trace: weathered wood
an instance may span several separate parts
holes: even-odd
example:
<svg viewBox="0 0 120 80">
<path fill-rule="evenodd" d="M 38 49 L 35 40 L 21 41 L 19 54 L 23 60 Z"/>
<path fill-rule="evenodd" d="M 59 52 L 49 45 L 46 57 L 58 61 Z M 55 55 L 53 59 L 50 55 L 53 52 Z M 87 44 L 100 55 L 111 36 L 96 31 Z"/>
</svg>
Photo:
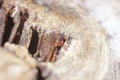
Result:
<svg viewBox="0 0 120 80">
<path fill-rule="evenodd" d="M 105 77 L 107 72 L 108 66 L 108 56 L 109 50 L 106 41 L 106 36 L 103 29 L 96 23 L 95 24 L 94 19 L 89 18 L 89 15 L 87 15 L 84 9 L 80 7 L 79 8 L 78 10 L 70 6 L 64 4 L 64 0 L 58 1 L 58 3 L 54 3 L 57 2 L 54 0 L 50 2 L 51 3 L 41 0 L 39 1 L 44 3 L 43 4 L 37 3 L 32 2 L 34 1 L 28 0 L 4 0 L 5 10 L 9 15 L 8 17 L 12 18 L 12 23 L 16 24 L 11 26 L 13 26 L 8 36 L 4 35 L 7 39 L 3 42 L 6 43 L 7 41 L 20 45 L 22 45 L 27 48 L 32 56 L 37 60 L 38 64 L 38 69 L 41 70 L 41 74 L 37 74 L 40 76 L 42 75 L 43 79 L 48 80 L 80 80 L 78 79 L 85 80 L 103 80 Z M 46 59 L 47 58 L 48 60 L 51 56 L 53 57 L 52 51 L 54 51 L 54 44 L 57 37 L 59 37 L 59 33 L 64 33 L 63 37 L 66 37 L 66 40 L 63 46 L 59 51 L 60 55 L 57 55 L 57 59 L 55 63 L 47 63 L 42 64 Z M 7 8 L 8 3 L 10 6 L 18 9 L 18 15 L 13 9 L 11 12 L 11 8 Z M 116 69 L 113 71 L 117 72 L 116 76 L 119 77 Z M 115 65 L 119 63 L 115 63 L 114 67 L 119 68 Z M 15 17 L 17 19 L 19 19 L 14 21 Z M 13 16 L 17 14 L 17 17 Z M 20 9 L 22 8 L 23 10 Z M 50 53 L 50 57 L 49 56 Z"/>
<path fill-rule="evenodd" d="M 2 45 L 2 39 L 5 28 L 4 29 L 5 23 L 6 18 L 5 13 L 3 9 L 0 9 L 0 45 Z"/>
</svg>

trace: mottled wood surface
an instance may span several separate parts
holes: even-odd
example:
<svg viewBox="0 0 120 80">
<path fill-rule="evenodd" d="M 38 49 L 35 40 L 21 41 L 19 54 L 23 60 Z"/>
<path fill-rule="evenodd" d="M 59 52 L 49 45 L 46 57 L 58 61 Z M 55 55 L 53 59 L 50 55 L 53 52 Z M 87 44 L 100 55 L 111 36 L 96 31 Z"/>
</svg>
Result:
<svg viewBox="0 0 120 80">
<path fill-rule="evenodd" d="M 115 2 L 112 0 L 104 0 L 106 1 L 100 0 L 102 1 L 96 0 L 93 1 L 89 0 L 73 0 L 69 1 L 61 0 L 49 0 L 51 1 L 43 0 L 36 0 L 32 2 L 31 0 L 27 1 L 28 0 L 21 1 L 23 0 L 4 0 L 4 3 L 3 8 L 0 9 L 0 45 L 4 46 L 5 42 L 9 42 L 20 45 L 25 46 L 29 51 L 34 58 L 38 61 L 39 65 L 39 67 L 42 71 L 43 78 L 47 76 L 46 80 L 81 80 L 119 80 L 120 78 L 120 58 L 119 54 L 120 50 L 118 49 L 119 47 L 119 43 L 115 43 L 120 39 L 119 36 L 119 27 L 117 30 L 112 27 L 111 26 L 111 25 L 116 27 L 115 23 L 110 25 L 109 24 L 113 22 L 107 23 L 107 22 L 111 21 L 111 20 L 118 25 L 120 25 L 115 21 L 119 18 L 107 18 L 112 16 L 115 17 L 110 10 L 113 8 L 118 9 L 114 12 L 118 15 L 117 10 L 119 11 L 118 5 L 115 1 L 116 4 L 116 5 L 108 1 L 112 1 Z M 62 48 L 59 53 L 61 54 L 56 57 L 59 57 L 55 64 L 50 63 L 46 63 L 42 64 L 39 62 L 44 61 L 44 60 L 51 51 L 52 47 L 54 46 L 54 42 L 59 33 L 63 33 L 64 31 L 65 35 L 63 35 L 71 38 L 69 45 L 67 41 Z M 107 16 L 107 12 L 105 13 L 101 16 L 102 12 L 99 12 L 99 10 L 103 9 L 104 6 L 107 6 L 106 11 L 108 10 L 111 15 Z M 106 21 L 100 18 L 104 16 L 106 20 Z M 99 4 L 99 6 L 98 7 L 94 4 Z M 108 7 L 112 5 L 114 7 Z M 46 73 L 50 71 L 50 74 Z M 108 28 L 110 26 L 111 30 Z M 100 17 L 97 16 L 100 15 Z M 87 2 L 92 2 L 90 3 Z"/>
</svg>

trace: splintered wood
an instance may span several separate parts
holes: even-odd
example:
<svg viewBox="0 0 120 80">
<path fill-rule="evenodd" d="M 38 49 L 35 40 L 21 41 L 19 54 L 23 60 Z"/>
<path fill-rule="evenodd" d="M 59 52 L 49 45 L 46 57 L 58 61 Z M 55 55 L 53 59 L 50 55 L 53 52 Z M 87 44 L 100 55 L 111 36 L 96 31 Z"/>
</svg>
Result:
<svg viewBox="0 0 120 80">
<path fill-rule="evenodd" d="M 1 19 L 0 26 L 1 24 L 0 33 L 0 45 L 2 46 L 7 42 L 18 44 L 25 46 L 26 46 L 31 54 L 37 61 L 41 62 L 45 61 L 44 62 L 48 61 L 55 62 L 58 54 L 59 54 L 59 52 L 61 48 L 62 47 L 63 47 L 65 41 L 63 33 L 60 34 L 53 32 L 49 34 L 44 34 L 46 33 L 42 32 L 40 28 L 36 26 L 29 26 L 25 24 L 26 21 L 29 16 L 28 11 L 27 13 L 27 9 L 23 8 L 22 8 L 11 6 L 9 10 L 7 11 L 3 9 L 2 9 L 3 11 L 2 13 L 1 11 L 0 17 L 4 19 Z M 6 14 L 4 13 L 3 12 L 7 12 Z"/>
<path fill-rule="evenodd" d="M 2 8 L 3 12 L 8 12 L 5 14 L 3 14 L 7 17 L 4 17 L 3 21 L 5 18 L 5 22 L 4 20 L 2 27 L 1 25 L 1 30 L 4 30 L 2 31 L 1 32 L 2 36 L 1 34 L 1 39 L 2 41 L 0 43 L 2 46 L 6 43 L 4 42 L 9 42 L 17 44 L 19 44 L 20 38 L 22 34 L 23 26 L 24 28 L 24 23 L 28 17 L 28 14 L 26 9 L 22 9 L 22 7 L 19 12 L 18 10 L 14 16 L 13 15 L 14 12 L 13 12 L 15 8 L 15 7 L 12 6 L 9 11 L 6 11 L 3 9 Z M 1 15 L 3 15 L 2 12 Z"/>
</svg>

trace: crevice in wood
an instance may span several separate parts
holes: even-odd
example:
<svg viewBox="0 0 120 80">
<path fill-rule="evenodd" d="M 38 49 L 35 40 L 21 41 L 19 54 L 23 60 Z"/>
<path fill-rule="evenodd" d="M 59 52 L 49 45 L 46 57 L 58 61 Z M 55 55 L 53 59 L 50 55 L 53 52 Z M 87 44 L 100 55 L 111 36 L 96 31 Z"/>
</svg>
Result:
<svg viewBox="0 0 120 80">
<path fill-rule="evenodd" d="M 0 9 L 1 9 L 3 2 L 3 0 L 0 0 Z"/>
<path fill-rule="evenodd" d="M 28 49 L 30 53 L 31 55 L 32 53 L 32 56 L 36 53 L 37 49 L 38 42 L 39 38 L 39 35 L 36 29 L 32 30 L 32 36 L 29 47 L 28 48 Z"/>
<path fill-rule="evenodd" d="M 19 44 L 22 33 L 24 26 L 24 24 L 26 20 L 27 17 L 28 19 L 28 13 L 26 12 L 24 13 L 20 12 L 20 16 L 21 20 L 19 26 L 17 30 L 14 38 L 12 43 Z M 26 14 L 26 15 L 25 16 L 25 14 Z"/>
<path fill-rule="evenodd" d="M 37 75 L 37 80 L 45 80 L 45 79 L 42 75 L 42 73 L 39 67 L 37 67 L 38 74 Z"/>
<path fill-rule="evenodd" d="M 6 42 L 7 42 L 11 34 L 12 30 L 14 26 L 14 22 L 12 16 L 11 18 L 10 14 L 9 12 L 6 16 L 5 27 L 4 28 L 4 32 L 2 38 L 2 47 L 5 43 Z"/>
<path fill-rule="evenodd" d="M 59 52 L 64 45 L 64 44 L 66 41 L 67 40 L 63 37 L 66 36 L 62 33 L 53 32 L 48 34 L 44 34 L 44 30 L 43 32 L 38 32 L 38 28 L 41 28 L 39 27 L 33 27 L 32 29 L 32 33 L 29 32 L 31 31 L 29 27 L 27 30 L 25 23 L 25 22 L 29 16 L 29 15 L 26 9 L 24 8 L 19 8 L 21 7 L 17 8 L 20 9 L 17 14 L 16 12 L 15 14 L 12 18 L 11 15 L 14 11 L 13 9 L 16 7 L 12 7 L 14 8 L 10 9 L 11 12 L 8 12 L 7 16 L 6 14 L 6 19 L 5 23 L 4 32 L 2 38 L 2 47 L 7 41 L 9 42 L 17 44 L 25 45 L 27 47 L 30 54 L 39 61 L 42 62 L 55 62 L 57 59 L 57 55 L 58 57 Z M 26 37 L 24 41 L 24 38 L 26 36 L 28 37 Z M 23 42 L 19 40 L 21 40 L 22 38 Z M 30 37 L 29 35 L 30 34 Z"/>
<path fill-rule="evenodd" d="M 57 57 L 57 56 L 59 53 L 59 52 L 64 45 L 64 44 L 66 40 L 67 39 L 65 39 L 63 34 L 59 34 L 54 32 L 52 33 L 48 34 L 50 35 L 44 35 L 46 34 L 39 36 L 39 40 L 37 50 L 34 56 L 34 57 L 37 61 L 44 62 L 49 62 L 49 61 L 54 63 L 56 61 Z"/>
</svg>

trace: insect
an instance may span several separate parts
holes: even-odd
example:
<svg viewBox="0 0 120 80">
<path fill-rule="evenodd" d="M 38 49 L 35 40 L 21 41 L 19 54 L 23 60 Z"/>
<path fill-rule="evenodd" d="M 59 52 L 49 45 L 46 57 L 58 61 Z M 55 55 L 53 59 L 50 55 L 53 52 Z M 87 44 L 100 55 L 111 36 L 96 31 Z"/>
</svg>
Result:
<svg viewBox="0 0 120 80">
<path fill-rule="evenodd" d="M 50 61 L 54 63 L 56 60 L 58 54 L 61 48 L 62 47 L 63 47 L 65 40 L 63 34 L 63 33 L 58 36 L 60 37 L 57 37 L 54 43 L 54 49 L 53 47 L 52 52 L 51 50 L 49 55 L 48 53 L 47 60 L 45 61 Z"/>
</svg>

